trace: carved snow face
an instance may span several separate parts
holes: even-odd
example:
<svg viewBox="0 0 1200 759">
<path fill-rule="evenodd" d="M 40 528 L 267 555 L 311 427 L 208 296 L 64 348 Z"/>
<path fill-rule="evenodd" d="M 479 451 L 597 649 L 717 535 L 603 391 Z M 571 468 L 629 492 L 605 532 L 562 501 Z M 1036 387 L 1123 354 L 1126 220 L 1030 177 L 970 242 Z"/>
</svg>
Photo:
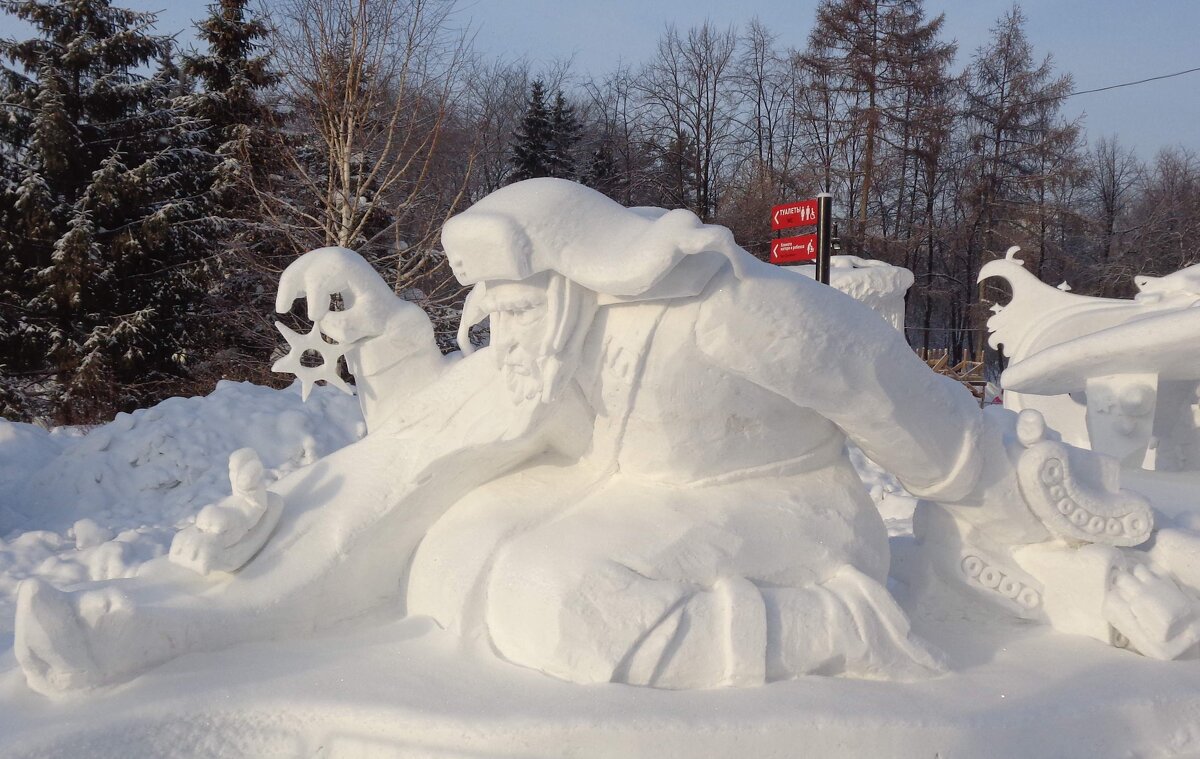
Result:
<svg viewBox="0 0 1200 759">
<path fill-rule="evenodd" d="M 488 281 L 485 295 L 477 307 L 491 316 L 491 346 L 497 363 L 503 370 L 507 385 L 516 404 L 541 398 L 545 389 L 549 365 L 555 358 L 552 343 L 557 314 L 551 314 L 547 292 L 551 274 L 547 272 L 522 281 Z"/>
<path fill-rule="evenodd" d="M 459 344 L 464 356 L 473 352 L 469 337 L 470 327 L 490 316 L 490 353 L 502 371 L 515 403 L 554 401 L 574 376 L 579 364 L 581 349 L 597 309 L 596 295 L 558 273 L 547 271 L 522 280 L 489 280 L 478 284 L 467 296 L 458 333 Z"/>
</svg>

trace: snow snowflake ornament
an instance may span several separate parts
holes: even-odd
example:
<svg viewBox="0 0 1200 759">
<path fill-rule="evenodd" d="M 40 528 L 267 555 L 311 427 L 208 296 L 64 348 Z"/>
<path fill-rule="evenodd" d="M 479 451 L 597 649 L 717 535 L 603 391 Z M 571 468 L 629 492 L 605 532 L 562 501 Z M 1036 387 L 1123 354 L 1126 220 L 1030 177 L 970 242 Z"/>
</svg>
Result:
<svg viewBox="0 0 1200 759">
<path fill-rule="evenodd" d="M 272 371 L 294 374 L 302 383 L 302 399 L 306 401 L 314 384 L 321 379 L 351 396 L 355 393 L 339 376 L 337 368 L 338 360 L 349 346 L 327 342 L 323 336 L 318 319 L 308 333 L 300 333 L 291 329 L 281 322 L 276 321 L 275 325 L 290 346 L 290 351 L 272 365 Z M 303 356 L 310 351 L 321 356 L 322 362 L 319 366 L 305 366 L 302 362 Z"/>
</svg>

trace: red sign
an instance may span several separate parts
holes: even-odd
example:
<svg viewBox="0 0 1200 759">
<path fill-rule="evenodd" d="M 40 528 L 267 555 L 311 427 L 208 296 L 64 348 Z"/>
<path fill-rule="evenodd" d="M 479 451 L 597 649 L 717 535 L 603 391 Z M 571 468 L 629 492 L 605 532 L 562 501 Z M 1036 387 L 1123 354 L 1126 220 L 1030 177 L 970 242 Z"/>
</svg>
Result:
<svg viewBox="0 0 1200 759">
<path fill-rule="evenodd" d="M 817 235 L 814 233 L 790 237 L 780 238 L 771 241 L 770 262 L 776 264 L 803 261 L 814 261 L 817 257 Z"/>
<path fill-rule="evenodd" d="M 814 225 L 818 223 L 818 200 L 814 198 L 794 203 L 772 207 L 771 221 L 773 231 L 792 227 Z"/>
</svg>

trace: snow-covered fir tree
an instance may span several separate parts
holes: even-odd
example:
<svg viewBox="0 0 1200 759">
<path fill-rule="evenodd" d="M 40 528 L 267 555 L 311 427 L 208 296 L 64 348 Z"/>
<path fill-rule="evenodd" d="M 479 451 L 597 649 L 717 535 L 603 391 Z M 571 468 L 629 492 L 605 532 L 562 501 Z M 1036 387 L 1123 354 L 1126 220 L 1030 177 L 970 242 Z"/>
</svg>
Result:
<svg viewBox="0 0 1200 759">
<path fill-rule="evenodd" d="M 247 183 L 251 172 L 265 172 L 273 163 L 271 151 L 275 137 L 270 127 L 271 115 L 262 98 L 262 92 L 278 82 L 278 75 L 271 71 L 263 42 L 269 31 L 262 19 L 252 16 L 247 9 L 248 0 L 221 0 L 209 6 L 209 15 L 197 24 L 198 36 L 208 49 L 184 56 L 183 71 L 198 87 L 198 91 L 185 97 L 187 113 L 204 120 L 203 145 L 221 159 L 213 174 L 212 191 L 221 208 L 236 216 L 245 216 Z"/>
<path fill-rule="evenodd" d="M 209 296 L 221 348 L 210 358 L 211 370 L 225 375 L 235 367 L 249 368 L 262 366 L 278 336 L 272 324 L 274 280 L 292 254 L 291 247 L 265 224 L 254 191 L 270 183 L 270 177 L 281 172 L 278 121 L 262 94 L 279 82 L 279 75 L 272 70 L 266 42 L 269 30 L 265 21 L 247 9 L 248 0 L 220 0 L 208 6 L 208 16 L 196 24 L 198 36 L 205 48 L 184 56 L 182 70 L 197 88 L 182 98 L 182 112 L 203 124 L 201 147 L 213 157 L 205 178 L 208 187 L 209 213 L 220 231 L 211 239 L 210 250 L 217 271 Z M 233 371 L 237 375 L 263 381 L 264 377 L 256 371 Z"/>
<path fill-rule="evenodd" d="M 577 179 L 574 151 L 581 138 L 582 126 L 573 107 L 567 101 L 561 89 L 556 94 L 550 120 L 550 176 L 571 179 Z"/>
<path fill-rule="evenodd" d="M 24 380 L 16 373 L 24 368 L 26 349 L 24 333 L 29 316 L 25 305 L 32 296 L 32 290 L 24 275 L 24 267 L 16 255 L 22 246 L 18 221 L 20 213 L 17 208 L 16 201 L 23 177 L 22 152 L 32 133 L 33 99 L 21 85 L 24 79 L 22 73 L 0 66 L 0 186 L 0 357 L 0 410 L 0 416 L 11 418 L 23 417 L 26 413 L 23 390 Z M 29 353 L 37 354 L 30 345 Z"/>
<path fill-rule="evenodd" d="M 2 323 L 9 374 L 26 378 L 27 413 L 48 415 L 64 423 L 90 422 L 161 397 L 185 377 L 193 347 L 203 336 L 197 306 L 205 294 L 203 188 L 197 184 L 197 168 L 205 161 L 196 122 L 182 117 L 173 104 L 180 94 L 178 72 L 170 59 L 170 39 L 151 33 L 155 15 L 113 7 L 108 0 L 8 0 L 0 8 L 32 26 L 37 35 L 26 40 L 0 42 L 0 55 L 6 62 L 0 98 L 9 123 L 3 135 L 9 181 L 4 195 L 5 253 L 15 276 L 19 318 Z M 154 75 L 140 73 L 158 61 Z"/>
<path fill-rule="evenodd" d="M 555 94 L 553 105 L 548 105 L 544 82 L 537 80 L 532 83 L 524 117 L 513 137 L 510 157 L 515 170 L 509 177 L 510 182 L 539 177 L 578 178 L 575 156 L 576 147 L 580 141 L 583 128 L 573 106 L 569 104 L 561 90 Z"/>
<path fill-rule="evenodd" d="M 616 159 L 607 141 L 602 141 L 592 152 L 583 179 L 584 184 L 595 189 L 616 200 L 622 200 L 622 192 L 624 188 L 623 178 L 618 170 Z"/>
<path fill-rule="evenodd" d="M 552 128 L 551 113 L 546 103 L 544 84 L 539 80 L 532 83 L 526 105 L 526 111 L 521 123 L 514 135 L 511 159 L 514 169 L 508 181 L 514 182 L 532 178 L 552 176 L 554 140 Z"/>
</svg>

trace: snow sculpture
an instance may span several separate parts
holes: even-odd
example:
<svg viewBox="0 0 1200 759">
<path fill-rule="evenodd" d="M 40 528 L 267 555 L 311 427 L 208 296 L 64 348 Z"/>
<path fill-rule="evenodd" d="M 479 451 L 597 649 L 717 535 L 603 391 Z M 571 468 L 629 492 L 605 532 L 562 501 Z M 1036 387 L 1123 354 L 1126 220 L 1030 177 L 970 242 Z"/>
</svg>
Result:
<svg viewBox="0 0 1200 759">
<path fill-rule="evenodd" d="M 1020 508 L 1018 499 L 1010 496 L 1007 508 L 976 508 L 970 504 L 920 503 L 913 523 L 926 572 L 910 578 L 936 594 L 947 584 L 966 589 L 973 595 L 1020 618 L 1046 623 L 1063 632 L 1082 635 L 1160 659 L 1175 659 L 1187 653 L 1194 655 L 1200 638 L 1200 564 L 1200 535 L 1169 519 L 1156 528 L 1156 515 L 1143 497 L 1116 488 L 1120 467 L 1117 460 L 1055 441 L 1039 412 L 1026 409 L 1006 435 L 1007 459 L 1017 460 L 1017 489 L 1029 508 Z M 1004 420 L 1007 411 L 992 408 L 983 413 Z"/>
<path fill-rule="evenodd" d="M 1005 406 L 1014 410 L 1035 409 L 1072 445 L 1091 448 L 1115 457 L 1127 466 L 1176 471 L 1200 469 L 1200 432 L 1195 413 L 1197 390 L 1200 386 L 1200 361 L 1195 350 L 1198 315 L 1189 309 L 1200 301 L 1200 264 L 1161 278 L 1136 277 L 1139 293 L 1132 301 L 1073 295 L 1043 283 L 1024 269 L 1014 246 L 1003 259 L 987 263 L 980 271 L 980 281 L 993 277 L 1007 280 L 1013 291 L 1012 301 L 988 320 L 992 347 L 1002 346 L 1011 363 L 1002 378 Z"/>
<path fill-rule="evenodd" d="M 1050 532 L 1021 494 L 1068 540 L 1086 534 L 1103 548 L 1138 540 L 1150 526 L 1145 502 L 1115 490 L 1110 469 L 1093 476 L 1090 454 L 1058 448 L 1036 424 L 1017 440 L 1011 412 L 983 415 L 966 389 L 929 371 L 898 334 L 860 302 L 745 255 L 725 229 L 703 224 L 689 211 L 627 209 L 573 182 L 541 178 L 503 188 L 448 222 L 441 238 L 457 279 L 470 287 L 460 334 L 489 316 L 492 344 L 443 358 L 421 309 L 396 297 L 360 257 L 339 247 L 312 251 L 291 264 L 281 277 L 278 311 L 305 297 L 314 334 L 330 337 L 354 374 L 368 436 L 270 486 L 285 508 L 261 549 L 242 502 L 262 508 L 251 460 L 231 463 L 238 519 L 206 518 L 171 551 L 176 562 L 213 572 L 206 577 L 176 565 L 171 586 L 143 577 L 64 593 L 28 580 L 19 592 L 15 650 L 31 687 L 46 693 L 119 681 L 176 655 L 257 638 L 302 634 L 386 604 L 423 616 L 514 663 L 574 682 L 619 682 L 669 688 L 743 686 L 810 673 L 901 679 L 924 677 L 941 670 L 885 588 L 889 562 L 886 529 L 847 459 L 846 437 L 899 477 L 909 490 L 987 527 L 997 550 L 1049 541 Z M 1114 622 L 1145 653 L 1170 657 L 1193 638 L 1194 608 L 1173 581 L 1139 564 L 1128 571 L 1079 551 L 1065 569 L 1089 578 Z M 1022 581 L 1001 593 L 1040 608 L 1055 587 Z M 961 523 L 943 509 L 948 526 L 944 548 Z M 1024 442 L 1033 463 L 1019 469 Z M 334 294 L 346 307 L 329 311 Z"/>
<path fill-rule="evenodd" d="M 905 307 L 905 294 L 914 282 L 913 273 L 905 268 L 891 265 L 885 262 L 848 255 L 830 256 L 830 285 L 869 306 L 902 333 L 904 329 Z M 815 278 L 815 266 L 786 267 L 784 270 Z"/>
<path fill-rule="evenodd" d="M 277 523 L 284 503 L 279 495 L 268 491 L 263 482 L 264 468 L 256 452 L 247 447 L 230 454 L 229 467 L 232 495 L 220 502 L 206 506 L 198 514 L 194 525 L 179 532 L 172 541 L 170 557 L 173 562 L 204 575 L 217 571 L 233 571 L 244 565 L 265 543 Z"/>
<path fill-rule="evenodd" d="M 995 512 L 962 508 L 962 504 L 920 504 L 913 527 L 932 575 L 973 592 L 1022 618 L 1047 622 L 1061 631 L 1086 635 L 1159 658 L 1175 658 L 1195 650 L 1200 637 L 1196 598 L 1200 582 L 1200 543 L 1189 516 L 1156 513 L 1143 496 L 1119 491 L 1120 468 L 1158 463 L 1162 469 L 1195 468 L 1196 427 L 1193 413 L 1200 368 L 1193 346 L 1200 328 L 1199 266 L 1162 278 L 1138 278 L 1140 293 L 1133 301 L 1077 296 L 1044 284 L 1027 272 L 1012 247 L 1005 258 L 984 265 L 979 278 L 1002 277 L 1012 286 L 1013 299 L 989 320 L 992 347 L 1003 347 L 1011 361 L 1002 378 L 1006 407 L 1020 411 L 1019 421 L 1008 433 L 1009 458 L 1016 463 L 1020 493 L 1029 508 Z M 1144 477 L 1133 484 L 1150 495 L 1164 492 Z M 1186 500 L 1194 504 L 1195 482 L 1191 483 Z M 1087 446 L 1106 455 L 1087 454 Z"/>
</svg>

